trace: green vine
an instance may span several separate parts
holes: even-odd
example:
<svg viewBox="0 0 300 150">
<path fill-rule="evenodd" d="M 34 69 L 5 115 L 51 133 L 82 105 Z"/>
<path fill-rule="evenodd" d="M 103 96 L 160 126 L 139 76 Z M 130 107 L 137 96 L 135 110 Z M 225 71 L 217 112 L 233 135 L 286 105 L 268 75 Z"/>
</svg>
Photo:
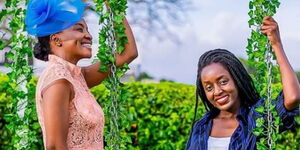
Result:
<svg viewBox="0 0 300 150">
<path fill-rule="evenodd" d="M 281 88 L 280 79 L 280 75 L 278 66 L 274 63 L 275 57 L 269 42 L 266 35 L 262 34 L 261 29 L 262 21 L 265 16 L 272 16 L 276 13 L 276 9 L 279 8 L 280 2 L 277 0 L 250 0 L 249 5 L 250 10 L 248 14 L 250 18 L 248 22 L 251 29 L 251 36 L 248 40 L 247 52 L 249 61 L 249 66 L 255 68 L 255 75 L 256 76 L 252 75 L 257 89 L 262 97 L 266 100 L 264 104 L 255 110 L 266 117 L 256 118 L 256 127 L 253 132 L 258 138 L 257 149 L 262 150 L 271 149 L 275 149 L 276 143 L 280 137 L 279 132 L 280 119 L 275 109 L 275 107 L 272 103 L 272 99 L 275 99 L 277 95 Z"/>
<path fill-rule="evenodd" d="M 106 103 L 105 110 L 106 120 L 106 124 L 105 139 L 108 145 L 106 148 L 111 150 L 126 149 L 125 145 L 129 140 L 129 138 L 123 135 L 120 127 L 126 125 L 126 120 L 125 109 L 122 103 L 121 90 L 122 83 L 120 81 L 120 77 L 129 69 L 127 64 L 120 68 L 116 68 L 116 54 L 120 54 L 124 51 L 124 46 L 128 41 L 123 23 L 124 18 L 126 14 L 127 0 L 93 0 L 96 4 L 96 10 L 100 15 L 99 24 L 102 25 L 102 29 L 99 32 L 99 48 L 97 56 L 97 60 L 102 62 L 102 64 L 98 71 L 105 72 L 111 69 L 111 74 L 109 78 L 104 82 L 105 86 L 110 90 L 110 99 Z"/>
<path fill-rule="evenodd" d="M 3 24 L 6 21 L 10 23 L 4 26 L 8 26 L 8 30 L 11 35 L 9 35 L 9 42 L 4 42 L 4 34 L 1 38 L 0 46 L 0 50 L 4 50 L 2 49 L 7 48 L 10 50 L 6 53 L 6 58 L 12 62 L 4 65 L 12 70 L 6 74 L 9 78 L 8 82 L 4 83 L 4 88 L 13 99 L 12 103 L 10 105 L 9 109 L 11 110 L 9 114 L 6 114 L 4 118 L 8 123 L 6 127 L 10 132 L 11 136 L 11 140 L 10 145 L 7 145 L 7 149 L 15 149 L 19 150 L 24 149 L 24 150 L 37 148 L 36 143 L 40 141 L 37 137 L 37 133 L 32 130 L 39 128 L 39 125 L 35 114 L 36 112 L 34 102 L 34 94 L 35 86 L 31 82 L 33 71 L 28 62 L 28 58 L 32 58 L 32 41 L 29 37 L 25 31 L 25 25 L 24 23 L 26 10 L 24 9 L 26 5 L 27 1 L 25 0 L 7 0 L 5 3 L 5 7 L 0 13 L 0 20 Z"/>
</svg>

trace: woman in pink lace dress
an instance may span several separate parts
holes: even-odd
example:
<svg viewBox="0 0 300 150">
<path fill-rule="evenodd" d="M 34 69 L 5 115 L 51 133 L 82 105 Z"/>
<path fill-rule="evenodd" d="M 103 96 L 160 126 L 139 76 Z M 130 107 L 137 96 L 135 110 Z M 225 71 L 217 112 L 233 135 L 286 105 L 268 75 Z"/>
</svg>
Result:
<svg viewBox="0 0 300 150">
<path fill-rule="evenodd" d="M 86 67 L 80 67 L 76 65 L 79 60 L 83 58 L 91 58 L 91 52 L 92 38 L 88 30 L 87 25 L 82 17 L 85 5 L 81 0 L 31 0 L 28 5 L 26 20 L 26 26 L 28 33 L 38 37 L 38 42 L 34 48 L 34 54 L 36 58 L 44 61 L 48 61 L 48 66 L 42 73 L 39 79 L 36 90 L 36 101 L 38 117 L 43 133 L 43 138 L 45 149 L 50 150 L 103 150 L 103 144 L 104 112 L 88 89 L 99 84 L 107 77 L 109 73 L 101 73 L 97 71 L 101 63 L 96 63 Z M 137 50 L 134 38 L 130 26 L 125 18 L 123 24 L 124 24 L 129 42 L 125 46 L 125 51 L 117 57 L 116 63 L 119 67 L 125 63 L 129 63 L 137 57 Z"/>
</svg>

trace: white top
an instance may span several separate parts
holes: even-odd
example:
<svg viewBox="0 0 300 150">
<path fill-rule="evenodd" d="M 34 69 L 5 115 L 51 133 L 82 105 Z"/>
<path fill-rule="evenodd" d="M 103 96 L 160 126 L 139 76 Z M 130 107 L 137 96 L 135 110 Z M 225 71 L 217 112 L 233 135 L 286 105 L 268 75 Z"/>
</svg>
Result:
<svg viewBox="0 0 300 150">
<path fill-rule="evenodd" d="M 227 137 L 217 138 L 209 136 L 208 141 L 208 150 L 227 150 L 229 149 L 229 145 L 231 137 Z"/>
</svg>

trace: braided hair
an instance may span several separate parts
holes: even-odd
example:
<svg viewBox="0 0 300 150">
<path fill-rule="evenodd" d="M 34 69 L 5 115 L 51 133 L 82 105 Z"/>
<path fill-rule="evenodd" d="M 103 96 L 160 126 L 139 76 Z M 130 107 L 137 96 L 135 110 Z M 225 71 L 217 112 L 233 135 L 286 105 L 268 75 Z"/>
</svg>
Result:
<svg viewBox="0 0 300 150">
<path fill-rule="evenodd" d="M 207 111 L 211 111 L 213 114 L 217 114 L 220 111 L 210 103 L 207 98 L 203 87 L 201 81 L 201 73 L 204 67 L 205 67 L 213 63 L 219 63 L 223 65 L 228 71 L 232 77 L 237 88 L 240 98 L 242 107 L 250 107 L 254 105 L 260 98 L 260 97 L 255 87 L 252 79 L 248 73 L 247 72 L 245 68 L 236 56 L 227 50 L 223 49 L 214 49 L 216 50 L 212 50 L 208 51 L 201 56 L 198 63 L 198 67 L 196 85 L 196 103 L 195 107 L 193 124 L 194 124 L 196 117 L 199 98 L 200 97 Z"/>
<path fill-rule="evenodd" d="M 48 55 L 51 54 L 50 41 L 50 35 L 42 37 L 38 37 L 38 42 L 34 47 L 33 53 L 36 58 L 41 60 L 44 61 L 48 61 Z"/>
</svg>

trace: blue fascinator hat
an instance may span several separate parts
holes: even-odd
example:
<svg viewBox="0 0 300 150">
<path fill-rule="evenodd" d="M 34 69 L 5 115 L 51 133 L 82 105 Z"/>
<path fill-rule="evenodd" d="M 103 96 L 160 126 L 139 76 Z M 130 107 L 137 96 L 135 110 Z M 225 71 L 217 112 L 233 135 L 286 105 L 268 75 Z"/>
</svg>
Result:
<svg viewBox="0 0 300 150">
<path fill-rule="evenodd" d="M 30 0 L 27 7 L 26 17 L 25 19 L 26 29 L 29 34 L 39 37 L 41 37 L 57 33 L 72 26 L 81 20 L 83 15 L 86 4 L 80 0 Z"/>
</svg>

